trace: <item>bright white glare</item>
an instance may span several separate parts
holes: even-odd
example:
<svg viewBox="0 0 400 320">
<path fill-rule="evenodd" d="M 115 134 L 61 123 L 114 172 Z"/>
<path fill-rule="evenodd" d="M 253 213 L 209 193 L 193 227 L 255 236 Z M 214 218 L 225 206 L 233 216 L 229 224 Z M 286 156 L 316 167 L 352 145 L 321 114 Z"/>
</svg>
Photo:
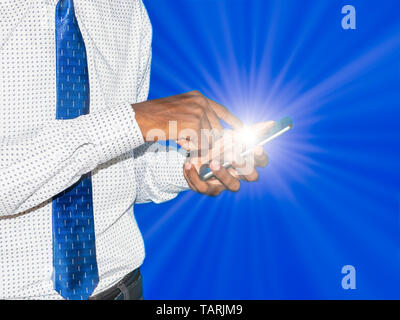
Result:
<svg viewBox="0 0 400 320">
<path fill-rule="evenodd" d="M 247 146 L 254 146 L 257 140 L 257 136 L 253 129 L 249 126 L 244 126 L 243 128 L 238 131 L 238 136 L 239 138 L 242 142 L 244 144 Z"/>
</svg>

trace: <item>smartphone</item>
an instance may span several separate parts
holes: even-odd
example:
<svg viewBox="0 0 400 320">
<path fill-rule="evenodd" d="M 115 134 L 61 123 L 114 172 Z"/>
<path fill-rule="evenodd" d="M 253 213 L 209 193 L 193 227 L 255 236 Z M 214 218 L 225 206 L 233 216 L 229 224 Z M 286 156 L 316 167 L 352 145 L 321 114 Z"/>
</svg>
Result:
<svg viewBox="0 0 400 320">
<path fill-rule="evenodd" d="M 253 151 L 254 147 L 263 145 L 278 137 L 284 133 L 288 131 L 293 127 L 293 123 L 291 117 L 284 117 L 275 123 L 275 125 L 271 128 L 267 134 L 256 139 L 256 141 L 243 152 L 239 155 L 242 157 L 245 157 Z M 213 174 L 208 164 L 205 164 L 200 167 L 199 174 L 200 178 L 204 181 L 209 179 L 213 177 Z M 231 163 L 226 162 L 221 165 L 227 169 L 231 167 Z"/>
</svg>

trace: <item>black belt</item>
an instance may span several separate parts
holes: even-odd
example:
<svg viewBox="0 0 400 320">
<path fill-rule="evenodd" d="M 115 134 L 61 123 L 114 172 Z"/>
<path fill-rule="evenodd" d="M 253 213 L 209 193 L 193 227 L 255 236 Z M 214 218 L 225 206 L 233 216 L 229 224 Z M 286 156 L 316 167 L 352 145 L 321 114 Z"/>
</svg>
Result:
<svg viewBox="0 0 400 320">
<path fill-rule="evenodd" d="M 121 280 L 115 285 L 94 296 L 89 298 L 89 300 L 124 300 L 143 299 L 142 290 L 142 285 L 140 269 L 138 268 L 128 274 Z"/>
</svg>

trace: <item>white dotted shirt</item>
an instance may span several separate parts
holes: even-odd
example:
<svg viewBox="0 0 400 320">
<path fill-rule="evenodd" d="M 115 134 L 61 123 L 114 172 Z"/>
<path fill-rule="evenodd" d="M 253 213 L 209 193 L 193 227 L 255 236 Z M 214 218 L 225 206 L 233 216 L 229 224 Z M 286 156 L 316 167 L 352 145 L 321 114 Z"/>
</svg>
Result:
<svg viewBox="0 0 400 320">
<path fill-rule="evenodd" d="M 159 203 L 174 198 L 178 192 L 189 188 L 181 172 L 185 156 L 178 151 L 159 146 L 155 151 L 152 145 L 144 142 L 131 105 L 147 99 L 151 57 L 151 23 L 141 0 L 96 1 L 74 0 L 75 12 L 86 45 L 90 84 L 90 114 L 70 120 L 56 120 L 56 79 L 55 8 L 58 0 L 1 0 L 0 5 L 0 299 L 63 299 L 53 290 L 52 235 L 52 197 L 76 182 L 82 174 L 92 171 L 96 249 L 100 281 L 93 294 L 97 294 L 113 285 L 125 275 L 141 265 L 144 258 L 143 241 L 133 214 L 133 204 L 151 201 Z"/>
</svg>

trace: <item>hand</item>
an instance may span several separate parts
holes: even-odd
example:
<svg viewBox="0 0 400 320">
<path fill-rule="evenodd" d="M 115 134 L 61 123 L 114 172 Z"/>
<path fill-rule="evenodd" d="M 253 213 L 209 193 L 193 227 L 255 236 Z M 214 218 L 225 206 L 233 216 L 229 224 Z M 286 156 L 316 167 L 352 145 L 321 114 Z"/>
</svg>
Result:
<svg viewBox="0 0 400 320">
<path fill-rule="evenodd" d="M 192 91 L 190 92 L 165 98 L 151 100 L 139 103 L 133 105 L 136 119 L 143 135 L 145 141 L 170 140 L 174 140 L 183 147 L 188 150 L 195 149 L 202 149 L 202 130 L 213 130 L 213 136 L 218 136 L 222 131 L 222 126 L 219 120 L 223 120 L 234 128 L 240 128 L 243 123 L 223 106 L 207 98 L 198 91 Z M 208 141 L 207 146 L 209 147 Z"/>
<path fill-rule="evenodd" d="M 223 190 L 227 190 L 235 192 L 240 189 L 240 180 L 249 181 L 258 181 L 258 173 L 255 167 L 264 167 L 268 164 L 268 159 L 261 145 L 254 148 L 252 153 L 244 159 L 239 156 L 246 146 L 246 141 L 242 141 L 240 132 L 229 131 L 225 132 L 225 139 L 222 138 L 217 141 L 210 154 L 214 157 L 222 151 L 224 152 L 224 157 L 223 161 L 213 159 L 210 163 L 210 167 L 215 177 L 206 181 L 202 181 L 198 174 L 200 166 L 209 161 L 203 157 L 199 157 L 189 158 L 185 164 L 183 170 L 184 176 L 187 181 L 190 188 L 197 192 L 208 195 L 213 196 L 220 194 Z M 249 128 L 255 133 L 255 136 L 261 136 L 267 133 L 272 127 L 274 122 L 270 121 L 253 125 Z M 220 163 L 227 161 L 233 164 L 231 168 L 225 169 Z M 226 135 L 231 136 L 233 139 L 226 139 Z"/>
</svg>

